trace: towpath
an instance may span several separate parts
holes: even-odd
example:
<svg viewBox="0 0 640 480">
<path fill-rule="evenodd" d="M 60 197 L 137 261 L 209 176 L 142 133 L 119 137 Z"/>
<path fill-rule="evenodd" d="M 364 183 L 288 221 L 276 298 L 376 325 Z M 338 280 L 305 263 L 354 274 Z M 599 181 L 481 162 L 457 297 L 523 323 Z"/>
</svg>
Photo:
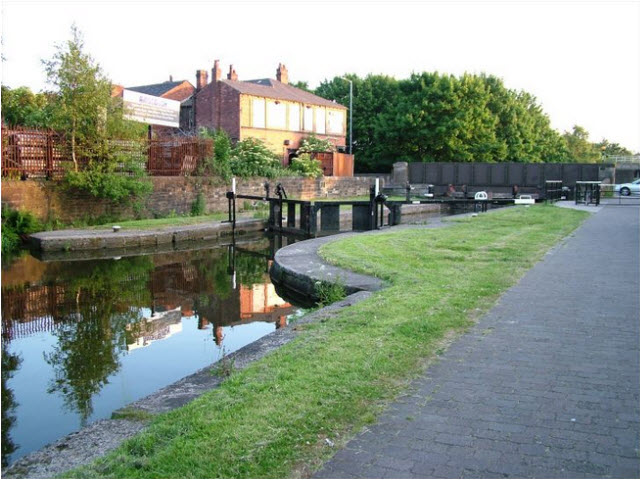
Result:
<svg viewBox="0 0 640 480">
<path fill-rule="evenodd" d="M 408 393 L 391 405 L 375 424 L 354 438 L 315 474 L 320 478 L 423 478 L 427 477 L 468 478 L 536 477 L 541 478 L 640 477 L 639 443 L 640 439 L 640 240 L 639 207 L 605 207 L 587 220 L 573 235 L 554 249 L 499 299 L 498 303 L 469 332 L 458 339 L 422 377 L 414 381 Z"/>
</svg>

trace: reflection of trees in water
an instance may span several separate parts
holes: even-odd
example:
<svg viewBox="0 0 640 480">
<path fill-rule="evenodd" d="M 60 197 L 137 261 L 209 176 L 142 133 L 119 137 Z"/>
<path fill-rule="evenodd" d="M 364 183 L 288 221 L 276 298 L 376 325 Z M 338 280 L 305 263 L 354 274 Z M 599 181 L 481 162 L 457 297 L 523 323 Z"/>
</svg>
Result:
<svg viewBox="0 0 640 480">
<path fill-rule="evenodd" d="M 231 249 L 227 249 L 220 255 L 216 250 L 208 257 L 198 259 L 197 266 L 200 276 L 199 281 L 200 292 L 205 293 L 197 298 L 201 304 L 207 304 L 206 296 L 213 292 L 217 298 L 223 300 L 229 297 L 232 291 L 231 268 L 235 268 L 237 284 L 249 286 L 255 284 L 264 283 L 267 272 L 267 261 L 266 257 L 236 250 L 233 258 Z"/>
<path fill-rule="evenodd" d="M 127 324 L 137 321 L 140 317 L 139 308 L 149 304 L 150 296 L 147 285 L 153 264 L 149 257 L 137 257 L 115 261 L 100 262 L 87 271 L 74 271 L 74 275 L 69 279 L 65 290 L 68 302 L 75 305 L 74 310 L 65 312 L 64 320 L 54 332 L 58 339 L 55 349 L 44 358 L 53 367 L 55 376 L 48 389 L 48 393 L 62 393 L 66 407 L 80 414 L 83 426 L 93 412 L 92 397 L 99 392 L 108 381 L 108 377 L 120 368 L 119 356 L 126 347 L 125 334 Z"/>
<path fill-rule="evenodd" d="M 83 423 L 89 419 L 93 411 L 92 400 L 120 367 L 120 357 L 126 348 L 127 339 L 140 330 L 137 325 L 142 320 L 140 308 L 154 305 L 154 297 L 162 296 L 163 291 L 153 292 L 150 287 L 154 264 L 151 255 L 114 260 L 74 262 L 72 268 L 66 263 L 61 263 L 59 268 L 51 268 L 42 286 L 22 286 L 17 290 L 48 287 L 57 289 L 48 313 L 52 320 L 53 332 L 58 341 L 52 352 L 45 356 L 45 361 L 53 367 L 54 377 L 48 387 L 49 393 L 58 393 L 63 396 L 66 407 L 80 414 Z M 218 326 L 239 319 L 239 293 L 233 291 L 229 266 L 235 266 L 237 285 L 248 285 L 265 283 L 267 262 L 265 257 L 237 250 L 233 258 L 230 249 L 225 248 L 184 254 L 187 259 L 159 267 L 156 274 L 165 269 L 167 275 L 183 276 L 195 268 L 197 278 L 183 282 L 168 282 L 166 289 L 187 302 L 191 298 L 198 316 Z M 12 393 L 4 388 L 11 371 L 8 367 L 5 374 L 5 354 L 3 350 L 3 453 L 15 448 L 5 436 L 14 420 L 5 414 L 12 406 Z M 24 309 L 17 309 L 12 318 L 17 323 L 24 317 Z M 3 298 L 11 292 L 3 287 Z M 5 391 L 10 397 L 5 403 Z"/>
<path fill-rule="evenodd" d="M 11 428 L 15 422 L 17 418 L 12 414 L 17 405 L 12 390 L 7 387 L 7 381 L 19 367 L 21 360 L 18 355 L 10 354 L 7 350 L 6 342 L 2 342 L 1 363 L 1 411 L 2 415 L 1 420 L 1 463 L 2 467 L 7 466 L 9 457 L 18 447 L 13 441 L 9 433 Z"/>
</svg>

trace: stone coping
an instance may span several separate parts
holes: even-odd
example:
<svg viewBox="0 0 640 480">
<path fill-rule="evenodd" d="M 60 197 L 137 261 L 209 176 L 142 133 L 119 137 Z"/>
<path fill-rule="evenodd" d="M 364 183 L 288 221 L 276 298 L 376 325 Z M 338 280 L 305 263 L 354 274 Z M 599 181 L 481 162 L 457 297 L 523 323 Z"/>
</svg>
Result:
<svg viewBox="0 0 640 480">
<path fill-rule="evenodd" d="M 105 230 L 62 230 L 36 233 L 30 236 L 31 243 L 36 248 L 44 252 L 57 251 L 63 251 L 137 248 L 155 246 L 188 241 L 209 240 L 218 238 L 222 236 L 231 235 L 232 231 L 231 224 L 220 222 L 210 222 L 198 224 L 145 230 L 141 229 L 123 230 L 116 232 Z M 259 219 L 241 219 L 236 222 L 236 235 L 254 231 L 263 231 L 266 227 L 266 221 Z"/>
</svg>

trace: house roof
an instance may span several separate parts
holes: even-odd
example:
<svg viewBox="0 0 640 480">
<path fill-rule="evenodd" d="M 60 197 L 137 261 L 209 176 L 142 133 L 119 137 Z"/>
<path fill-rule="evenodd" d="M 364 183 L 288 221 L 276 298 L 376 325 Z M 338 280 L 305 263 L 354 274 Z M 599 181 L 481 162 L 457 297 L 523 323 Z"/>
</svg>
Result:
<svg viewBox="0 0 640 480">
<path fill-rule="evenodd" d="M 182 80 L 178 81 L 168 81 L 161 83 L 157 84 L 129 87 L 126 89 L 142 93 L 160 97 L 186 81 L 187 80 Z"/>
<path fill-rule="evenodd" d="M 242 94 L 246 94 L 284 100 L 294 101 L 309 104 L 323 106 L 340 109 L 346 109 L 346 107 L 333 101 L 318 96 L 306 91 L 270 78 L 245 81 L 220 80 L 224 83 Z"/>
</svg>

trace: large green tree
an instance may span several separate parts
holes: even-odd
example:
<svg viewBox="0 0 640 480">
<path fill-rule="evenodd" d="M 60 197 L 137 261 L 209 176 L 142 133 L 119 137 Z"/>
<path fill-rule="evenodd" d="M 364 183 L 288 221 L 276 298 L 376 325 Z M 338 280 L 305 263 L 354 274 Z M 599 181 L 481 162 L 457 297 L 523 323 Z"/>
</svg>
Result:
<svg viewBox="0 0 640 480">
<path fill-rule="evenodd" d="M 352 75 L 346 76 L 354 85 L 353 132 L 354 153 L 357 157 L 356 168 L 364 172 L 389 171 L 395 161 L 428 162 L 432 161 L 487 162 L 515 161 L 520 162 L 552 162 L 565 161 L 569 158 L 565 142 L 560 134 L 551 127 L 549 119 L 533 95 L 526 92 L 507 89 L 501 79 L 493 76 L 465 74 L 461 76 L 425 72 L 411 75 L 408 79 L 398 80 L 388 76 L 372 75 L 362 78 Z M 344 105 L 349 105 L 349 83 L 341 76 L 320 83 L 315 93 L 326 98 L 335 100 Z"/>
</svg>

